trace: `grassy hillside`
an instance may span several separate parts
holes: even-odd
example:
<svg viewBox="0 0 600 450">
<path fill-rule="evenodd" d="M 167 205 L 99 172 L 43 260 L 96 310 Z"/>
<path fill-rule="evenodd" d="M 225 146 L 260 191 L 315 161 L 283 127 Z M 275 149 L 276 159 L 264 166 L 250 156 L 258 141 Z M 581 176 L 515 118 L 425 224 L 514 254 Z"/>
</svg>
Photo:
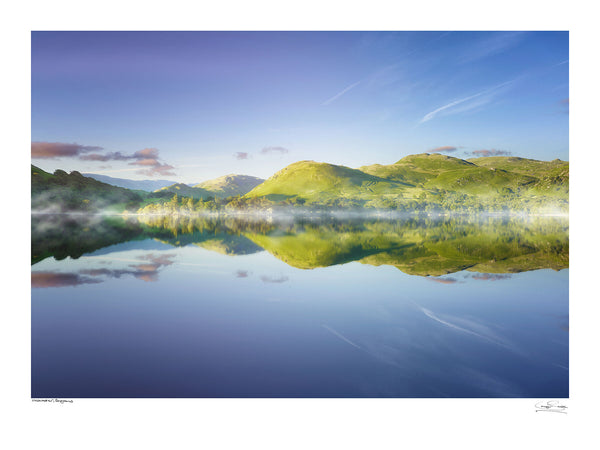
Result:
<svg viewBox="0 0 600 450">
<path fill-rule="evenodd" d="M 193 186 L 195 188 L 201 188 L 211 192 L 218 198 L 223 198 L 244 195 L 266 180 L 251 176 L 230 174 L 215 179 L 202 182 Z"/>
<path fill-rule="evenodd" d="M 384 196 L 400 192 L 410 186 L 404 183 L 381 178 L 358 170 L 336 165 L 311 161 L 301 161 L 292 164 L 280 171 L 245 195 L 244 198 L 266 197 L 270 200 L 280 201 L 289 198 L 300 198 L 308 204 L 336 199 L 367 200 L 376 196 Z"/>
<path fill-rule="evenodd" d="M 74 171 L 68 174 L 60 169 L 51 174 L 31 164 L 31 208 L 35 211 L 51 211 L 55 212 L 76 211 L 87 211 L 110 210 L 121 211 L 128 208 L 136 209 L 142 200 L 142 193 L 113 186 L 82 175 L 78 172 Z"/>
<path fill-rule="evenodd" d="M 358 206 L 387 209 L 414 210 L 434 209 L 483 211 L 512 209 L 523 210 L 537 210 L 550 207 L 564 211 L 568 210 L 568 163 L 557 160 L 548 162 L 519 158 L 495 157 L 466 160 L 438 154 L 421 154 L 408 156 L 390 165 L 375 164 L 355 169 L 310 161 L 303 161 L 290 165 L 247 194 L 244 198 L 264 198 L 277 202 L 293 200 L 297 203 L 333 206 Z"/>
<path fill-rule="evenodd" d="M 109 208 L 117 212 L 134 209 L 141 213 L 166 214 L 248 210 L 266 210 L 281 206 L 305 206 L 311 210 L 331 210 L 337 208 L 367 208 L 413 212 L 439 210 L 472 212 L 493 211 L 568 212 L 569 192 L 569 163 L 557 160 L 547 162 L 515 157 L 488 157 L 466 160 L 439 154 L 419 154 L 405 157 L 393 164 L 386 165 L 374 164 L 357 169 L 315 161 L 301 161 L 289 165 L 264 182 L 258 178 L 240 175 L 228 175 L 193 186 L 177 183 L 150 193 L 115 187 L 81 175 L 77 172 L 67 173 L 59 169 L 52 175 L 32 165 L 32 208 L 37 210 L 76 211 L 93 211 Z"/>
<path fill-rule="evenodd" d="M 515 173 L 537 177 L 542 176 L 547 172 L 554 169 L 562 167 L 568 168 L 569 163 L 557 159 L 552 161 L 541 161 L 517 157 L 480 157 L 467 160 L 478 166 L 483 167 L 499 169 Z"/>
</svg>

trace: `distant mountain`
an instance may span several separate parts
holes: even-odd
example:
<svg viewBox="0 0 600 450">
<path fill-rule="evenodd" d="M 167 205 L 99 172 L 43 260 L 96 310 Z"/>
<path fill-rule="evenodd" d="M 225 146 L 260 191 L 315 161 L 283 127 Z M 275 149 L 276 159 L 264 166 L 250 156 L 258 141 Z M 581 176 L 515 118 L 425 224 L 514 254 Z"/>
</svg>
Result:
<svg viewBox="0 0 600 450">
<path fill-rule="evenodd" d="M 108 184 L 124 188 L 136 190 L 142 190 L 152 192 L 163 187 L 169 186 L 177 183 L 176 181 L 162 180 L 133 180 L 120 178 L 116 178 L 104 175 L 85 173 L 83 175 Z"/>
<path fill-rule="evenodd" d="M 32 211 L 60 212 L 71 211 L 96 211 L 109 208 L 121 211 L 128 208 L 137 208 L 143 199 L 138 193 L 124 188 L 114 186 L 101 182 L 90 177 L 84 177 L 81 173 L 74 171 L 69 174 L 60 169 L 51 174 L 31 164 L 31 205 Z"/>
<path fill-rule="evenodd" d="M 233 196 L 244 195 L 265 181 L 264 179 L 246 175 L 240 175 L 230 174 L 215 179 L 202 182 L 192 187 L 205 189 L 214 193 L 215 197 L 222 198 Z"/>
<path fill-rule="evenodd" d="M 196 187 L 191 187 L 185 184 L 181 183 L 176 183 L 169 186 L 163 187 L 154 191 L 154 192 L 159 193 L 169 192 L 177 195 L 181 197 L 189 197 L 193 198 L 197 200 L 200 199 L 205 200 L 210 197 L 214 198 L 215 194 L 205 189 L 200 188 Z"/>
</svg>

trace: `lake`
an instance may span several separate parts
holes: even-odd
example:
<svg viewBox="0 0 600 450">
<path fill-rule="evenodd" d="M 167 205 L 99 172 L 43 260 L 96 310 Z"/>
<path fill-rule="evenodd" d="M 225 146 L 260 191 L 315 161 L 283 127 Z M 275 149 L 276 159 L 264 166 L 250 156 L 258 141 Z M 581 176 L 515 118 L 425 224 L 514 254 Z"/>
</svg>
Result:
<svg viewBox="0 0 600 450">
<path fill-rule="evenodd" d="M 560 398 L 569 397 L 569 219 L 530 217 L 466 217 L 289 218 L 263 220 L 246 218 L 134 216 L 32 215 L 32 398 L 47 398 L 358 397 L 436 398 L 493 397 Z"/>
</svg>

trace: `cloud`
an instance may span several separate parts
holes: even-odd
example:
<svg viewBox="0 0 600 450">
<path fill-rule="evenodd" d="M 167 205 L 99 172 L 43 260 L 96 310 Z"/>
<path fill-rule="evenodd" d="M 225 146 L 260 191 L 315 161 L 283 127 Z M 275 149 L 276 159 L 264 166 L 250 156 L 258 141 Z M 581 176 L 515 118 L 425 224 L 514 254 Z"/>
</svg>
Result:
<svg viewBox="0 0 600 450">
<path fill-rule="evenodd" d="M 326 106 L 330 104 L 358 85 L 362 81 L 358 81 L 348 86 L 338 93 L 321 104 L 322 106 Z"/>
<path fill-rule="evenodd" d="M 137 151 L 131 155 L 126 155 L 120 152 L 96 153 L 104 149 L 98 146 L 85 146 L 77 144 L 41 142 L 31 142 L 31 149 L 32 158 L 42 158 L 77 157 L 81 160 L 86 161 L 96 161 L 100 162 L 113 161 L 123 161 L 134 160 L 128 164 L 143 167 L 138 173 L 145 174 L 150 176 L 159 175 L 177 175 L 171 171 L 175 168 L 168 164 L 159 162 L 159 151 L 154 148 L 147 148 Z M 97 152 L 90 154 L 83 154 L 89 152 Z"/>
<path fill-rule="evenodd" d="M 249 153 L 245 152 L 236 152 L 234 155 L 235 158 L 239 160 L 244 160 L 249 158 Z"/>
<path fill-rule="evenodd" d="M 261 276 L 260 278 L 263 282 L 268 283 L 282 283 L 287 281 L 290 279 L 286 276 L 282 276 L 277 278 L 275 277 L 265 276 Z"/>
<path fill-rule="evenodd" d="M 265 147 L 261 150 L 260 154 L 269 154 L 276 153 L 285 154 L 289 153 L 289 149 L 279 146 L 273 146 L 269 147 Z"/>
<path fill-rule="evenodd" d="M 476 156 L 482 157 L 497 156 L 510 156 L 512 153 L 508 151 L 492 149 L 486 150 L 488 149 L 482 149 L 480 150 L 476 150 L 469 153 L 470 154 Z"/>
<path fill-rule="evenodd" d="M 45 142 L 31 142 L 31 154 L 32 158 L 49 159 L 64 157 L 71 157 L 78 156 L 83 153 L 94 151 L 100 151 L 104 148 L 96 146 L 86 146 L 75 143 Z"/>
<path fill-rule="evenodd" d="M 563 111 L 567 114 L 569 114 L 569 109 L 570 103 L 569 98 L 567 98 L 560 101 L 560 105 L 566 110 Z"/>
<path fill-rule="evenodd" d="M 462 63 L 469 63 L 492 55 L 501 53 L 519 44 L 525 37 L 525 32 L 492 32 L 492 35 L 478 42 L 470 48 L 467 51 L 460 59 Z"/>
<path fill-rule="evenodd" d="M 453 152 L 457 150 L 457 147 L 451 146 L 442 146 L 430 150 L 427 152 L 431 153 L 448 152 Z"/>
<path fill-rule="evenodd" d="M 76 273 L 45 272 L 31 272 L 31 287 L 34 288 L 62 287 L 73 286 L 84 284 L 100 283 L 102 281 L 91 278 L 82 276 Z"/>
<path fill-rule="evenodd" d="M 490 102 L 498 91 L 502 88 L 514 82 L 511 80 L 484 90 L 472 95 L 453 101 L 434 110 L 428 113 L 420 120 L 419 124 L 421 124 L 431 120 L 441 113 L 448 114 L 453 114 L 466 111 Z M 467 103 L 474 99 L 478 99 L 478 102 Z M 459 105 L 463 105 L 459 108 L 455 108 Z"/>
<path fill-rule="evenodd" d="M 79 157 L 80 160 L 91 161 L 101 161 L 103 162 L 115 160 L 129 160 L 135 158 L 132 156 L 123 155 L 121 152 L 113 152 L 105 154 L 99 154 L 93 153 L 95 154 L 84 155 Z"/>
<path fill-rule="evenodd" d="M 147 148 L 135 152 L 132 157 L 132 158 L 137 160 L 128 164 L 145 167 L 147 169 L 139 170 L 138 173 L 150 176 L 161 175 L 163 176 L 168 175 L 177 175 L 172 171 L 174 167 L 168 164 L 159 162 L 158 157 L 159 151 L 154 148 Z"/>
</svg>

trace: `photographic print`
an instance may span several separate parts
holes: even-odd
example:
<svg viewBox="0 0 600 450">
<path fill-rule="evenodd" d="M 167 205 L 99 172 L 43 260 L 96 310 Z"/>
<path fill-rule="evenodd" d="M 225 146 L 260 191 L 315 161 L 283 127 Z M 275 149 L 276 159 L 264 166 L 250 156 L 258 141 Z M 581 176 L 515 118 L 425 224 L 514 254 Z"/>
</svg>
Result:
<svg viewBox="0 0 600 450">
<path fill-rule="evenodd" d="M 565 31 L 440 31 L 32 31 L 31 36 L 31 398 L 569 398 L 569 33 Z"/>
</svg>

